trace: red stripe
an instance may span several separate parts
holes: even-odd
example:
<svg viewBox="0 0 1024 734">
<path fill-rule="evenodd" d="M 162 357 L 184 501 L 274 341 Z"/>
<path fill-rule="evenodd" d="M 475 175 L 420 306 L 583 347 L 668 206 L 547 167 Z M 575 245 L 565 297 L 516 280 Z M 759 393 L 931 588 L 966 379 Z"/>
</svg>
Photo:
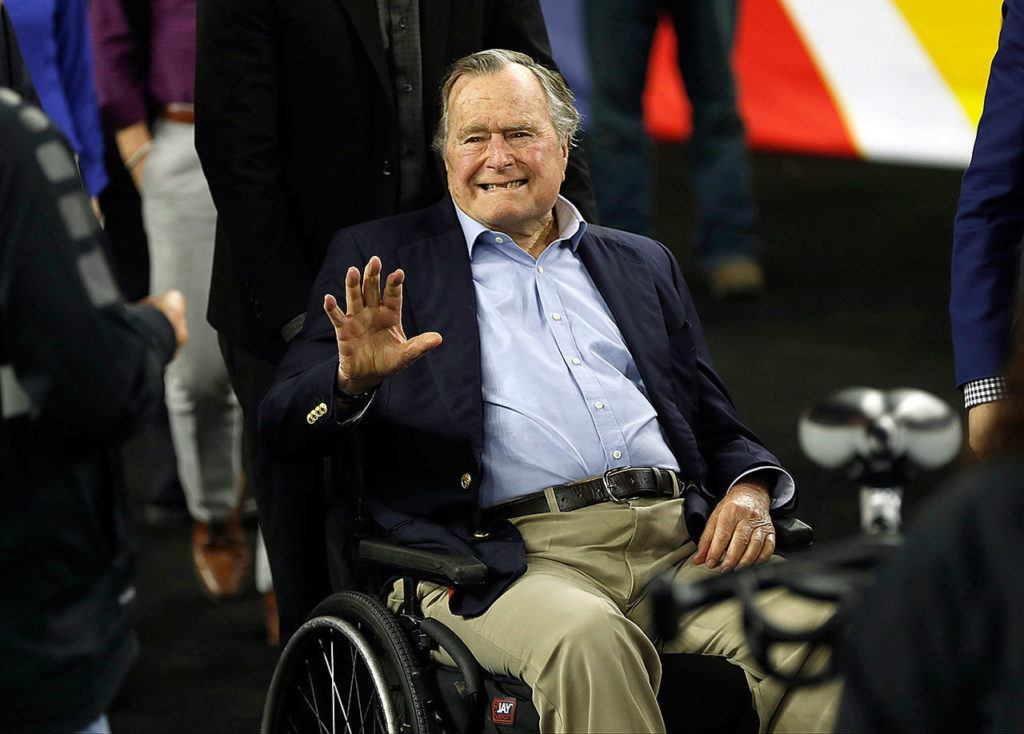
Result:
<svg viewBox="0 0 1024 734">
<path fill-rule="evenodd" d="M 842 156 L 855 156 L 856 152 L 845 126 L 811 57 L 778 0 L 745 0 L 742 4 L 737 40 L 736 65 L 740 88 L 740 106 L 753 148 L 787 150 Z M 675 37 L 670 22 L 663 21 L 655 38 L 644 99 L 646 123 L 650 133 L 660 140 L 681 140 L 689 135 L 689 109 L 675 59 Z"/>
</svg>

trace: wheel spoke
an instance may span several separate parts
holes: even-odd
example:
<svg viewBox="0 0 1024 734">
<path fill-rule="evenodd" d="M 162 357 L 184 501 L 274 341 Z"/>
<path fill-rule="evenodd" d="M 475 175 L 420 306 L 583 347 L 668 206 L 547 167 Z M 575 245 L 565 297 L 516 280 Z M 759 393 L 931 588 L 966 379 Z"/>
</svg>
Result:
<svg viewBox="0 0 1024 734">
<path fill-rule="evenodd" d="M 353 693 L 355 693 L 357 702 L 359 701 L 357 661 L 358 655 L 355 647 L 351 645 L 351 668 L 352 672 L 350 678 L 350 682 L 348 694 L 348 698 L 349 710 L 352 710 L 352 705 Z"/>
<path fill-rule="evenodd" d="M 306 665 L 307 678 L 309 682 L 309 689 L 313 699 L 311 704 L 309 700 L 303 693 L 303 697 L 313 713 L 320 728 L 326 734 L 330 734 L 322 720 L 320 715 L 316 693 L 316 687 L 313 681 L 312 674 L 309 663 L 308 657 L 305 661 Z M 322 648 L 322 640 L 318 641 Z"/>
<path fill-rule="evenodd" d="M 318 712 L 312 703 L 310 703 L 309 698 L 302 692 L 302 696 L 310 710 L 314 713 L 314 716 L 320 728 L 327 734 L 329 734 L 326 727 L 320 718 Z"/>
<path fill-rule="evenodd" d="M 332 692 L 332 734 L 335 730 L 335 713 L 336 709 L 333 703 L 337 701 L 337 708 L 340 708 L 345 721 L 346 730 L 351 734 L 352 730 L 349 721 L 350 717 L 348 712 L 351 708 L 351 701 L 347 708 L 342 700 L 340 692 L 338 688 L 335 674 L 336 670 L 335 664 L 333 638 L 330 642 L 330 660 L 323 652 L 321 653 L 330 676 Z"/>
<path fill-rule="evenodd" d="M 376 689 L 368 702 L 366 709 L 361 712 L 361 721 L 366 722 L 370 718 L 369 716 L 371 709 L 375 712 L 374 718 L 379 725 L 379 717 L 375 714 L 380 707 L 374 707 L 373 705 L 377 697 Z M 383 728 L 377 728 L 376 731 L 383 731 Z M 365 723 L 363 725 L 365 730 Z"/>
<path fill-rule="evenodd" d="M 353 734 L 351 728 L 349 721 L 350 717 L 348 712 L 352 706 L 347 708 L 342 700 L 338 690 L 335 675 L 336 668 L 334 662 L 334 648 L 333 637 L 330 641 L 330 660 L 323 649 L 322 639 L 320 642 L 321 648 L 321 655 L 330 678 L 331 687 L 332 691 L 330 696 L 331 700 L 332 722 L 331 734 L 335 731 L 336 711 L 334 704 L 336 701 L 344 718 L 345 727 L 349 734 Z"/>
<path fill-rule="evenodd" d="M 337 695 L 338 691 L 336 683 L 334 661 L 333 633 L 330 640 L 330 662 L 329 669 L 332 692 L 332 704 L 331 709 L 332 711 L 331 734 L 336 734 L 336 719 L 337 707 L 334 706 L 334 698 L 338 699 L 340 704 L 340 696 Z"/>
</svg>

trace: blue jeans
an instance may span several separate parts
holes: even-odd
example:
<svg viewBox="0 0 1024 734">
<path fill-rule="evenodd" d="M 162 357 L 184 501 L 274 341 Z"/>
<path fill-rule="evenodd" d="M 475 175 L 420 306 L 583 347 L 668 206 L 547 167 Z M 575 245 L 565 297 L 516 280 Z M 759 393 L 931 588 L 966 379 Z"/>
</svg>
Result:
<svg viewBox="0 0 1024 734">
<path fill-rule="evenodd" d="M 760 244 L 754 232 L 757 216 L 751 189 L 751 177 L 743 126 L 737 110 L 735 83 L 730 59 L 737 15 L 737 0 L 586 0 L 582 7 L 592 74 L 592 116 L 587 135 L 588 159 L 602 224 L 643 234 L 652 234 L 651 142 L 644 131 L 642 101 L 648 58 L 660 9 L 670 12 L 678 39 L 678 63 L 693 109 L 693 132 L 689 150 L 691 179 L 698 217 L 696 232 L 697 253 L 706 268 L 732 256 L 756 256 Z"/>
</svg>

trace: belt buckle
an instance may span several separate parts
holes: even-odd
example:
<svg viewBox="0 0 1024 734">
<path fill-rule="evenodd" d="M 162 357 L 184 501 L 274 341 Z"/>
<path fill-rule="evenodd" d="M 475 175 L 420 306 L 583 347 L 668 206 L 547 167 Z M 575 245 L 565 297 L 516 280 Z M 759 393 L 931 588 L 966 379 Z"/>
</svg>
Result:
<svg viewBox="0 0 1024 734">
<path fill-rule="evenodd" d="M 620 499 L 614 495 L 612 485 L 610 479 L 618 474 L 632 470 L 634 467 L 620 467 L 610 469 L 603 473 L 601 477 L 602 481 L 602 486 L 609 501 L 619 504 L 627 504 L 628 499 Z"/>
</svg>

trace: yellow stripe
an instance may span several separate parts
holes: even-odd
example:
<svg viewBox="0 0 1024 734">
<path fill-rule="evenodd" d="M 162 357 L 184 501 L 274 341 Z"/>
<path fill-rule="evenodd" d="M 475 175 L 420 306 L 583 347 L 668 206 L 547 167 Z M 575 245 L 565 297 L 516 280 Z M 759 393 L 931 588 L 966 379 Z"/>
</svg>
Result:
<svg viewBox="0 0 1024 734">
<path fill-rule="evenodd" d="M 891 0 L 901 12 L 973 124 L 977 125 L 980 118 L 991 59 L 996 49 L 1001 19 L 1001 0 Z"/>
</svg>

